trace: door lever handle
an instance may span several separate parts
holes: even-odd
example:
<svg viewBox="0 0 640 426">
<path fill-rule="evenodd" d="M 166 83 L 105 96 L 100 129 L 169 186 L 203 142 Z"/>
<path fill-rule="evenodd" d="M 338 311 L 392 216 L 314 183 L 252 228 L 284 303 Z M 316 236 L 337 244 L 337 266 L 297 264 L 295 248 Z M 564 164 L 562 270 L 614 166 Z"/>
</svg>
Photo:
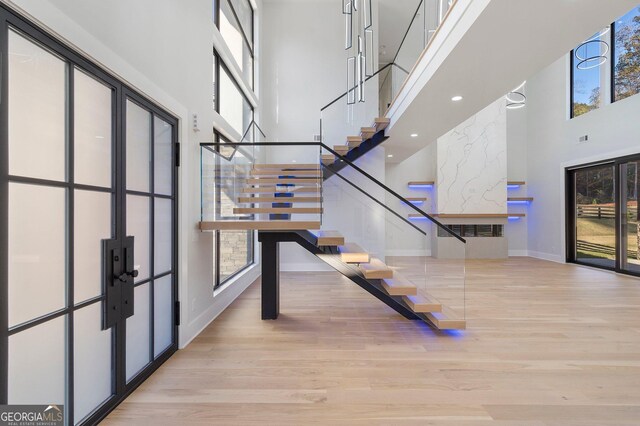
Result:
<svg viewBox="0 0 640 426">
<path fill-rule="evenodd" d="M 135 278 L 139 275 L 139 271 L 138 270 L 134 270 L 130 272 L 125 272 L 117 277 L 118 280 L 125 283 L 127 282 L 129 277 L 131 277 Z"/>
</svg>

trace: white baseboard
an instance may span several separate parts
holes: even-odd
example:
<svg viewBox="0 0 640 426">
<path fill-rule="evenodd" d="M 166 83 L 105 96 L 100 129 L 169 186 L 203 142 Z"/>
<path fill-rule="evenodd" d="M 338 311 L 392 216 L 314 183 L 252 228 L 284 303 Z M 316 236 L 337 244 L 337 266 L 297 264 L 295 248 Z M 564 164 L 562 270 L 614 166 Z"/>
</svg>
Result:
<svg viewBox="0 0 640 426">
<path fill-rule="evenodd" d="M 508 255 L 510 257 L 529 257 L 529 253 L 528 250 L 509 250 Z"/>
<path fill-rule="evenodd" d="M 558 263 L 566 263 L 566 261 L 563 257 L 558 255 L 540 252 L 534 251 L 530 251 L 529 249 L 528 254 L 528 256 L 534 258 L 550 261 Z"/>
<path fill-rule="evenodd" d="M 431 256 L 431 250 L 418 249 L 416 250 L 388 250 L 385 252 L 385 256 L 400 256 L 398 257 L 405 256 Z"/>
<path fill-rule="evenodd" d="M 252 284 L 260 277 L 261 271 L 260 265 L 256 264 L 225 285 L 226 286 L 216 293 L 209 308 L 189 323 L 179 326 L 179 348 L 184 349 L 194 339 L 230 305 L 238 297 Z"/>
</svg>

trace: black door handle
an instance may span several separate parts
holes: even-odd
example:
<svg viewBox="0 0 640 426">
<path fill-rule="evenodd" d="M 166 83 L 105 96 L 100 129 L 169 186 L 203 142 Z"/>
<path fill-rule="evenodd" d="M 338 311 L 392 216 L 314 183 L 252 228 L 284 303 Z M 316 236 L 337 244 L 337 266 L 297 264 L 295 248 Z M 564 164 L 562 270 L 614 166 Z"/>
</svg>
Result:
<svg viewBox="0 0 640 426">
<path fill-rule="evenodd" d="M 125 272 L 117 277 L 118 280 L 125 283 L 127 282 L 129 277 L 131 277 L 135 278 L 139 275 L 139 271 L 138 270 L 134 270 L 130 272 Z"/>
</svg>

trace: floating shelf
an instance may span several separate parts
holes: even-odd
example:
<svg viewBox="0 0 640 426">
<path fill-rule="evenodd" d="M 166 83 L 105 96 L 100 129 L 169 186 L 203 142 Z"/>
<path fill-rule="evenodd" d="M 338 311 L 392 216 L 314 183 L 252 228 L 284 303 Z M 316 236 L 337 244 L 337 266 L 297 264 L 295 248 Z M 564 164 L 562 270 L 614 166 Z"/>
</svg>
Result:
<svg viewBox="0 0 640 426">
<path fill-rule="evenodd" d="M 509 214 L 508 215 L 508 219 L 511 220 L 518 220 L 521 218 L 526 217 L 526 214 L 524 213 L 511 213 Z"/>
<path fill-rule="evenodd" d="M 408 182 L 408 187 L 411 188 L 430 188 L 434 186 L 436 182 L 432 181 L 412 181 Z"/>
<path fill-rule="evenodd" d="M 420 204 L 422 204 L 427 201 L 427 198 L 425 197 L 405 197 L 405 201 L 406 200 L 410 203 L 415 205 Z"/>
</svg>

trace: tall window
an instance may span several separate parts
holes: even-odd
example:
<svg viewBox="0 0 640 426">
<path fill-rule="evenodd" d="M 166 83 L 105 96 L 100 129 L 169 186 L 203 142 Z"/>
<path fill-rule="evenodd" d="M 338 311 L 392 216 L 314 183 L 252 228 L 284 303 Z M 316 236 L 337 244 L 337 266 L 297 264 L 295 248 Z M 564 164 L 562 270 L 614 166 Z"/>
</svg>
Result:
<svg viewBox="0 0 640 426">
<path fill-rule="evenodd" d="M 254 14 L 253 10 L 248 0 L 217 0 L 214 6 L 215 13 L 214 16 L 216 24 L 227 46 L 249 85 L 253 88 L 254 82 L 254 68 L 253 64 L 254 52 L 253 53 L 254 41 L 253 30 Z"/>
<path fill-rule="evenodd" d="M 236 82 L 230 74 L 226 66 L 218 61 L 219 66 L 218 79 L 218 90 L 216 102 L 217 106 L 217 112 L 242 136 L 253 119 L 253 109 L 250 103 Z"/>
<path fill-rule="evenodd" d="M 579 45 L 571 53 L 571 118 L 576 117 L 610 103 L 615 102 L 640 93 L 640 7 L 637 7 Z"/>
<path fill-rule="evenodd" d="M 609 40 L 610 34 L 610 27 L 607 28 L 595 34 L 575 48 L 571 53 L 572 73 L 572 117 L 576 117 L 598 108 L 602 105 L 604 97 L 604 90 L 603 79 L 606 79 L 606 70 L 603 66 L 608 61 L 610 46 Z"/>
<path fill-rule="evenodd" d="M 614 25 L 615 30 L 614 65 L 614 102 L 636 94 L 640 92 L 640 8 L 636 8 L 631 11 L 616 21 Z"/>
</svg>

